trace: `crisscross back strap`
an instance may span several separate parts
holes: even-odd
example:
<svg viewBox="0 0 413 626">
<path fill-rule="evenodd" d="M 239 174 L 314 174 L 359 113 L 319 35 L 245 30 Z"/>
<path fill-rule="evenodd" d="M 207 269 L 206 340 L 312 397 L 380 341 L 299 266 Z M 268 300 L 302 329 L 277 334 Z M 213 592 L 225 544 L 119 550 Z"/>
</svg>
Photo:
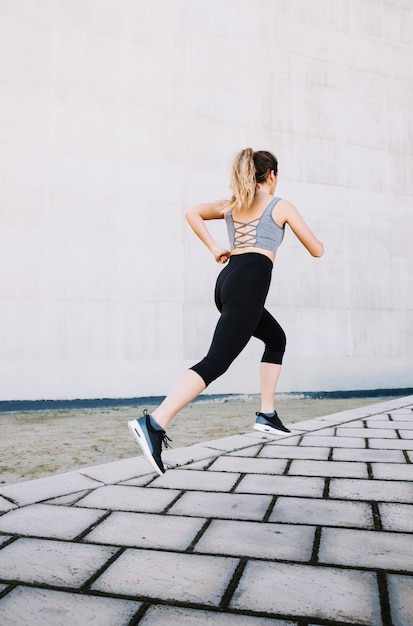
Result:
<svg viewBox="0 0 413 626">
<path fill-rule="evenodd" d="M 260 217 L 246 223 L 233 219 L 234 227 L 234 247 L 236 248 L 254 246 L 257 241 L 257 229 L 261 219 Z"/>
</svg>

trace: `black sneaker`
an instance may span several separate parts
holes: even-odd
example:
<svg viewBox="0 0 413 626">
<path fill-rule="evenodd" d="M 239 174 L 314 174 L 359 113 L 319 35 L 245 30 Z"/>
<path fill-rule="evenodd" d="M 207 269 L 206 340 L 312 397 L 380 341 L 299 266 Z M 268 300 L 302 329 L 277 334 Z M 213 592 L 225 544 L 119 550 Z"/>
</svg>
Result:
<svg viewBox="0 0 413 626">
<path fill-rule="evenodd" d="M 274 415 L 270 417 L 265 416 L 263 413 L 257 412 L 256 414 L 257 418 L 253 428 L 258 431 L 276 434 L 280 432 L 288 433 L 292 432 L 284 426 L 278 416 L 275 410 Z"/>
<path fill-rule="evenodd" d="M 150 416 L 145 409 L 143 417 L 128 422 L 128 426 L 132 434 L 140 446 L 144 454 L 159 475 L 165 474 L 164 466 L 161 458 L 162 444 L 167 448 L 170 447 L 167 442 L 171 440 L 167 436 L 165 431 L 154 428 L 150 422 Z"/>
</svg>

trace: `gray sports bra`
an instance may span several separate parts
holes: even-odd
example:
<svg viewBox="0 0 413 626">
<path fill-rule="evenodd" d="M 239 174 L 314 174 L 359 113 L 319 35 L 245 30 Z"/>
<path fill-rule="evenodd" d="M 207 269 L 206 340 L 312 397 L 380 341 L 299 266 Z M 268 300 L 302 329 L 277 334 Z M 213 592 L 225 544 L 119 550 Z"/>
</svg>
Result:
<svg viewBox="0 0 413 626">
<path fill-rule="evenodd" d="M 274 198 L 266 208 L 260 217 L 246 223 L 235 220 L 232 212 L 226 213 L 226 221 L 230 243 L 233 249 L 238 249 L 248 247 L 252 247 L 261 248 L 276 253 L 276 252 L 284 237 L 284 229 L 277 225 L 274 221 L 271 214 L 274 207 L 281 198 Z"/>
</svg>

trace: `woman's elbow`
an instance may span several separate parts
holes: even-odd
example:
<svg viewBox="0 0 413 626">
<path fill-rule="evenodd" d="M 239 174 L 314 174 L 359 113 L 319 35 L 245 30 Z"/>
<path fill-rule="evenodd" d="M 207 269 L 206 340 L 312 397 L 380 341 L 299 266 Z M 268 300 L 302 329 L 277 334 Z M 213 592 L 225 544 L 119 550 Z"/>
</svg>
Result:
<svg viewBox="0 0 413 626">
<path fill-rule="evenodd" d="M 310 252 L 311 252 L 312 256 L 315 257 L 319 258 L 319 257 L 323 256 L 324 252 L 324 248 L 323 244 L 319 241 L 317 243 Z"/>
<path fill-rule="evenodd" d="M 194 208 L 195 207 L 189 207 L 185 212 L 185 217 L 188 223 L 192 223 L 191 222 L 195 213 Z"/>
</svg>

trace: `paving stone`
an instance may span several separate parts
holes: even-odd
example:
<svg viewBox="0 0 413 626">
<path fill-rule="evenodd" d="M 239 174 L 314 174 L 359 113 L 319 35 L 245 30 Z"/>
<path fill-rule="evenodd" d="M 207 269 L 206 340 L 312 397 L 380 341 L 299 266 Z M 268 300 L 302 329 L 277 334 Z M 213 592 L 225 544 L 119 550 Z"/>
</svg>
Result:
<svg viewBox="0 0 413 626">
<path fill-rule="evenodd" d="M 11 538 L 11 536 L 3 535 L 5 536 L 0 536 L 0 546 L 1 546 L 8 542 Z"/>
<path fill-rule="evenodd" d="M 381 449 L 385 449 L 404 450 L 408 447 L 410 447 L 409 441 L 404 439 L 403 440 L 397 439 L 387 439 L 379 438 L 381 439 L 370 438 L 369 441 L 369 448 L 374 449 L 374 448 Z"/>
<path fill-rule="evenodd" d="M 393 626 L 407 626 L 413 624 L 413 578 L 400 575 L 388 575 L 388 588 Z"/>
<path fill-rule="evenodd" d="M 238 448 L 252 448 L 254 444 L 258 441 L 264 440 L 264 435 L 256 431 L 252 431 L 251 433 L 240 435 L 234 435 L 206 442 L 203 444 L 205 447 L 227 452 L 230 452 Z"/>
<path fill-rule="evenodd" d="M 257 458 L 271 458 L 304 459 L 327 460 L 329 456 L 329 449 L 324 447 L 313 447 L 285 446 L 280 447 L 276 446 L 264 446 Z"/>
<path fill-rule="evenodd" d="M 413 439 L 413 431 L 411 430 L 405 430 L 399 429 L 399 434 L 402 439 L 411 440 Z"/>
<path fill-rule="evenodd" d="M 314 476 L 338 476 L 360 478 L 367 478 L 368 476 L 367 467 L 365 463 L 350 462 L 330 461 L 300 460 L 294 460 L 292 463 L 288 472 L 289 475 Z"/>
<path fill-rule="evenodd" d="M 239 449 L 236 449 L 228 453 L 228 456 L 245 457 L 255 457 L 262 448 L 262 443 L 258 444 L 251 447 Z"/>
<path fill-rule="evenodd" d="M 209 517 L 228 519 L 262 520 L 271 502 L 271 497 L 263 495 L 248 495 L 229 493 L 186 492 L 169 510 L 168 513 L 174 515 L 186 515 L 210 518 Z"/>
<path fill-rule="evenodd" d="M 208 467 L 216 456 L 211 459 L 212 458 L 203 459 L 205 460 L 196 461 L 186 464 L 182 466 L 177 466 L 176 469 L 180 471 L 195 470 L 202 470 Z"/>
<path fill-rule="evenodd" d="M 413 504 L 400 504 L 380 503 L 379 508 L 380 516 L 383 528 L 385 530 L 408 532 L 413 532 Z"/>
<path fill-rule="evenodd" d="M 0 584 L 0 593 L 1 593 L 5 590 L 7 589 L 8 585 L 2 584 Z M 0 615 L 1 617 L 1 612 Z"/>
<path fill-rule="evenodd" d="M 364 427 L 364 420 L 356 420 L 354 421 L 349 422 L 342 424 L 338 424 L 339 427 L 342 428 L 352 429 L 355 428 L 363 429 Z"/>
<path fill-rule="evenodd" d="M 413 450 L 407 450 L 408 457 L 411 463 L 413 463 Z"/>
<path fill-rule="evenodd" d="M 380 603 L 375 573 L 346 570 L 329 567 L 322 568 L 305 565 L 251 561 L 247 565 L 232 599 L 230 606 L 238 609 L 283 614 L 305 618 L 309 617 L 322 620 L 331 620 L 335 623 L 341 621 L 372 626 L 380 626 L 382 623 L 380 615 Z"/>
<path fill-rule="evenodd" d="M 405 458 L 403 453 L 401 450 L 369 449 L 334 448 L 333 453 L 333 461 L 349 461 L 372 462 L 386 462 L 405 463 Z"/>
<path fill-rule="evenodd" d="M 342 437 L 380 438 L 389 439 L 397 439 L 397 433 L 393 430 L 388 429 L 358 428 L 337 428 L 337 436 Z"/>
<path fill-rule="evenodd" d="M 140 608 L 141 603 L 134 601 L 84 595 L 59 591 L 22 587 L 16 587 L 4 598 L 0 602 L 0 623 L 9 626 L 67 626 L 93 624 L 101 626 L 127 626 Z"/>
<path fill-rule="evenodd" d="M 76 506 L 106 509 L 109 510 L 130 511 L 143 512 L 161 512 L 171 503 L 180 492 L 178 490 L 166 489 L 151 490 L 143 487 L 108 485 L 95 490 L 84 498 L 77 502 Z"/>
<path fill-rule="evenodd" d="M 264 474 L 282 474 L 285 470 L 287 462 L 285 459 L 279 460 L 260 458 L 244 458 L 221 456 L 215 460 L 208 470 L 212 472 L 216 471 L 221 472 L 235 472 L 253 474 L 251 473 Z"/>
<path fill-rule="evenodd" d="M 313 419 L 308 420 L 292 424 L 288 424 L 288 426 L 292 432 L 298 430 L 303 433 L 321 430 L 323 434 L 330 435 L 334 435 L 334 427 L 322 422 L 317 422 Z"/>
<path fill-rule="evenodd" d="M 396 463 L 373 463 L 372 465 L 373 477 L 378 479 L 403 480 L 409 481 L 413 481 L 413 464 L 409 464 L 405 463 L 404 464 Z"/>
<path fill-rule="evenodd" d="M 273 522 L 296 523 L 326 526 L 334 526 L 368 528 L 374 528 L 374 523 L 371 506 L 365 503 L 357 503 L 328 499 L 279 497 L 271 514 L 269 521 Z"/>
<path fill-rule="evenodd" d="M 323 563 L 346 566 L 379 568 L 400 571 L 413 571 L 413 542 L 410 534 L 372 531 L 323 528 L 319 550 L 319 562 Z"/>
<path fill-rule="evenodd" d="M 7 580 L 46 584 L 55 586 L 68 587 L 80 586 L 86 582 L 94 572 L 116 553 L 117 549 L 105 546 L 97 546 L 48 540 L 21 538 L 0 550 L 0 579 Z"/>
<path fill-rule="evenodd" d="M 0 513 L 3 512 L 9 511 L 16 508 L 18 506 L 17 505 L 12 503 L 8 500 L 7 499 L 0 496 Z"/>
<path fill-rule="evenodd" d="M 413 409 L 410 407 L 406 406 L 401 408 L 395 409 L 391 409 L 391 417 L 396 416 L 398 420 L 400 415 L 411 419 L 413 418 Z"/>
<path fill-rule="evenodd" d="M 117 484 L 121 485 L 138 486 L 145 486 L 152 482 L 158 475 L 155 471 L 153 473 L 142 476 L 127 480 L 123 481 L 119 481 Z"/>
<path fill-rule="evenodd" d="M 204 524 L 206 520 L 193 517 L 179 517 L 151 514 L 145 514 L 121 512 L 114 512 L 84 537 L 84 541 L 88 542 L 144 548 L 151 548 L 175 550 L 186 550 L 192 542 Z"/>
<path fill-rule="evenodd" d="M 150 487 L 158 487 L 191 490 L 214 491 L 220 491 L 227 492 L 234 486 L 239 477 L 238 473 L 195 471 L 188 472 L 181 469 L 170 470 L 152 482 Z"/>
<path fill-rule="evenodd" d="M 88 494 L 91 490 L 83 490 L 78 492 L 54 498 L 44 501 L 44 503 L 51 504 L 61 505 L 65 505 L 69 506 L 73 504 L 82 497 Z"/>
<path fill-rule="evenodd" d="M 148 551 L 133 549 L 128 549 L 91 585 L 94 590 L 137 597 L 141 596 L 172 601 L 178 599 L 182 602 L 200 603 L 211 606 L 218 606 L 238 563 L 238 559 L 169 552 Z"/>
<path fill-rule="evenodd" d="M 15 510 L 0 517 L 0 531 L 14 534 L 30 536 L 44 537 L 56 539 L 73 539 L 103 516 L 105 512 L 71 507 L 56 506 L 49 504 L 35 504 Z"/>
<path fill-rule="evenodd" d="M 313 477 L 279 476 L 257 475 L 246 475 L 240 482 L 235 491 L 238 493 L 246 493 L 280 495 L 307 496 L 322 497 L 325 483 L 325 478 Z"/>
<path fill-rule="evenodd" d="M 357 448 L 365 448 L 365 442 L 362 438 L 342 437 L 341 438 L 335 437 L 326 437 L 318 435 L 307 434 L 303 439 L 300 445 L 305 446 L 313 446 L 328 447 L 332 448 L 334 447 Z"/>
<path fill-rule="evenodd" d="M 143 618 L 139 623 L 140 626 L 175 626 L 179 623 L 179 626 L 296 626 L 296 622 L 286 621 L 282 620 L 258 617 L 245 616 L 238 614 L 234 614 L 193 609 L 158 605 L 159 606 L 151 606 Z"/>
<path fill-rule="evenodd" d="M 399 481 L 383 481 L 375 480 L 347 479 L 333 478 L 330 483 L 329 494 L 331 498 L 358 500 L 392 502 L 405 502 L 410 503 L 413 499 L 413 485 L 407 482 Z"/>
<path fill-rule="evenodd" d="M 0 494 L 9 498 L 21 506 L 38 502 L 55 497 L 72 493 L 77 492 L 83 489 L 94 489 L 102 484 L 76 472 L 69 472 L 55 475 L 0 487 Z"/>
<path fill-rule="evenodd" d="M 367 420 L 368 428 L 392 429 L 394 430 L 399 429 L 413 429 L 413 417 L 410 424 L 410 421 L 394 420 L 382 421 L 378 421 L 374 419 Z"/>
<path fill-rule="evenodd" d="M 163 453 L 163 461 L 165 466 L 173 468 L 177 466 L 181 466 L 202 460 L 214 458 L 222 453 L 218 450 L 199 444 L 194 444 L 196 445 L 174 449 L 175 450 L 169 449 Z"/>
<path fill-rule="evenodd" d="M 314 540 L 315 528 L 308 526 L 289 526 L 282 524 L 276 524 L 256 522 L 214 520 L 196 545 L 194 551 L 198 552 L 233 556 L 300 561 L 307 561 L 311 558 Z"/>
<path fill-rule="evenodd" d="M 366 416 L 364 415 L 360 416 L 359 414 L 354 414 L 352 410 L 348 410 L 334 413 L 327 415 L 314 418 L 314 421 L 325 423 L 326 425 L 330 424 L 341 425 L 345 423 L 351 423 L 361 419 Z"/>
<path fill-rule="evenodd" d="M 298 445 L 301 439 L 301 435 L 298 435 L 294 436 L 288 436 L 282 439 L 277 439 L 277 441 L 274 437 L 268 436 L 264 437 L 265 441 L 265 445 L 270 445 L 281 446 L 285 445 L 289 446 L 293 446 Z"/>
<path fill-rule="evenodd" d="M 87 476 L 105 484 L 112 484 L 139 476 L 150 474 L 152 473 L 152 468 L 144 456 L 138 456 L 94 466 L 83 468 L 78 473 Z"/>
</svg>

